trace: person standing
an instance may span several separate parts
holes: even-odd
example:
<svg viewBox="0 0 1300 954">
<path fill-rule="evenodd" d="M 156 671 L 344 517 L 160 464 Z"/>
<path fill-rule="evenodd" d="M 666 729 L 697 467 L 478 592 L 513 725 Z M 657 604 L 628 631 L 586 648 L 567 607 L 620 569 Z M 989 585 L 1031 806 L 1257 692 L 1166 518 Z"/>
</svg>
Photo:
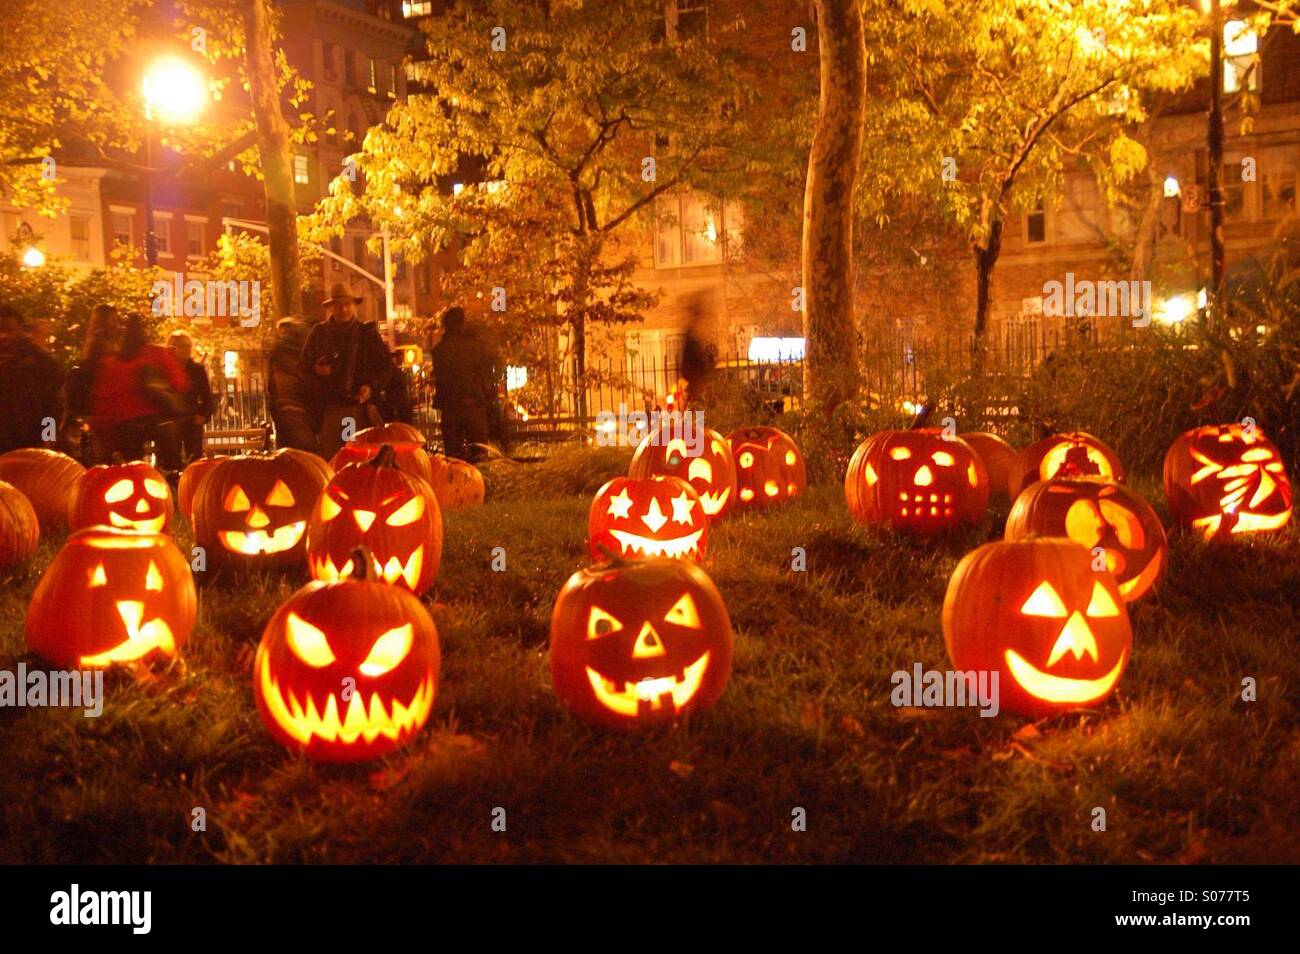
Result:
<svg viewBox="0 0 1300 954">
<path fill-rule="evenodd" d="M 343 442 L 344 419 L 351 418 L 357 429 L 383 421 L 372 402 L 381 384 L 386 380 L 390 365 L 387 351 L 374 324 L 360 322 L 357 317 L 357 307 L 363 299 L 353 295 L 343 283 L 336 283 L 322 304 L 328 309 L 328 318 L 310 329 L 299 360 L 300 373 L 311 385 L 313 418 L 319 422 L 320 453 L 328 458 L 336 452 Z"/>
<path fill-rule="evenodd" d="M 125 460 L 143 459 L 147 441 L 154 441 L 158 467 L 166 472 L 180 470 L 180 454 L 175 419 L 189 408 L 190 379 L 168 349 L 149 341 L 149 332 L 144 315 L 132 314 L 123 321 L 120 352 L 107 354 L 98 362 L 91 394 L 91 424 L 96 432 L 105 435 L 104 448 L 107 457 L 119 452 Z"/>
<path fill-rule="evenodd" d="M 455 306 L 447 309 L 442 318 L 443 336 L 431 352 L 435 391 L 433 404 L 440 412 L 442 434 L 445 452 L 450 456 L 471 460 L 470 445 L 486 443 L 489 435 L 489 409 L 496 399 L 492 375 L 492 362 L 481 342 L 465 329 L 465 316 L 462 308 Z"/>
<path fill-rule="evenodd" d="M 275 338 L 266 358 L 268 370 L 267 391 L 269 410 L 274 426 L 277 447 L 300 449 L 320 454 L 318 435 L 321 422 L 313 418 L 313 397 L 308 382 L 301 376 L 299 364 L 304 345 L 312 327 L 311 323 L 299 316 L 289 316 L 277 321 Z"/>
<path fill-rule="evenodd" d="M 82 464 L 88 467 L 106 460 L 105 450 L 111 439 L 111 426 L 105 417 L 96 415 L 93 403 L 95 383 L 107 359 L 118 354 L 121 346 L 122 323 L 116 307 L 102 303 L 91 308 L 79 361 L 70 370 L 65 381 L 63 394 L 64 416 L 62 427 L 66 450 L 78 458 Z"/>
<path fill-rule="evenodd" d="M 59 421 L 60 391 L 63 375 L 56 361 L 32 337 L 25 318 L 15 308 L 0 304 L 0 429 L 0 453 L 23 447 L 41 447 L 47 428 L 46 421 Z"/>
<path fill-rule="evenodd" d="M 377 403 L 384 421 L 413 424 L 413 409 L 409 385 L 404 363 L 404 352 L 399 349 L 391 352 L 391 371 L 381 389 L 380 397 Z"/>
<path fill-rule="evenodd" d="M 168 345 L 174 358 L 188 377 L 190 383 L 188 413 L 178 419 L 177 425 L 181 456 L 184 463 L 204 454 L 203 442 L 205 426 L 213 414 L 213 397 L 207 372 L 203 365 L 192 358 L 193 348 L 192 339 L 182 331 L 175 331 L 168 337 Z"/>
</svg>

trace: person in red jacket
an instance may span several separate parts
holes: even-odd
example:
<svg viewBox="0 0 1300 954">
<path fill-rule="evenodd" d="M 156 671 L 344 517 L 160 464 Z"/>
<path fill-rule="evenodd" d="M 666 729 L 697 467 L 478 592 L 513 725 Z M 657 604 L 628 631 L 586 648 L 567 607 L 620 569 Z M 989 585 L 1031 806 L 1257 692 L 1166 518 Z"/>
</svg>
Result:
<svg viewBox="0 0 1300 954">
<path fill-rule="evenodd" d="M 119 352 L 102 355 L 96 369 L 91 402 L 91 426 L 102 438 L 106 455 L 120 453 L 125 460 L 143 459 L 146 442 L 153 440 L 158 466 L 165 471 L 179 471 L 181 461 L 176 419 L 189 407 L 190 378 L 168 349 L 149 340 L 149 330 L 143 315 L 129 315 L 124 321 Z"/>
</svg>

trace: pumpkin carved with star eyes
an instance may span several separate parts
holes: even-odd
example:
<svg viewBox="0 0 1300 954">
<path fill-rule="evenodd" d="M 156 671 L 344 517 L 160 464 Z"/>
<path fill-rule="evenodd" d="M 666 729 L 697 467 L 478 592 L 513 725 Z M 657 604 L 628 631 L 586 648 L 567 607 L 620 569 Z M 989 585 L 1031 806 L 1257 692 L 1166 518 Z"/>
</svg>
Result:
<svg viewBox="0 0 1300 954">
<path fill-rule="evenodd" d="M 734 431 L 728 438 L 736 468 L 737 482 L 737 506 L 744 508 L 757 508 L 790 500 L 802 494 L 806 485 L 806 472 L 804 459 L 793 439 L 779 429 L 768 426 L 751 426 Z"/>
<path fill-rule="evenodd" d="M 846 501 L 854 519 L 864 524 L 883 525 L 923 534 L 943 532 L 965 523 L 978 523 L 986 513 L 989 493 L 987 473 L 979 456 L 960 438 L 945 436 L 940 429 L 926 428 L 910 430 L 881 432 L 863 441 L 851 459 L 844 485 Z"/>
<path fill-rule="evenodd" d="M 30 602 L 25 623 L 28 647 L 52 666 L 67 669 L 97 668 L 162 661 L 175 657 L 188 638 L 196 620 L 197 598 L 193 577 L 186 559 L 169 536 L 98 526 L 76 531 L 56 555 L 40 580 Z"/>
<path fill-rule="evenodd" d="M 1080 544 L 1066 538 L 1036 537 L 985 544 L 962 558 L 950 578 L 942 610 L 942 625 L 948 653 L 955 671 L 998 672 L 998 696 L 1003 710 L 1034 718 L 1101 702 L 1112 693 L 1128 662 L 1132 643 L 1130 622 L 1115 579 L 1107 570 L 1093 570 L 1091 553 Z"/>
<path fill-rule="evenodd" d="M 76 460 L 61 452 L 45 448 L 20 448 L 0 455 L 0 480 L 11 484 L 25 495 L 36 512 L 42 531 L 48 534 L 54 530 L 67 528 L 69 505 L 76 492 L 77 486 L 86 469 Z"/>
<path fill-rule="evenodd" d="M 1125 470 L 1115 451 L 1099 438 L 1081 431 L 1052 435 L 1025 448 L 1020 452 L 1017 493 L 1033 483 L 1058 477 L 1081 477 L 1095 476 L 1118 482 L 1124 482 Z"/>
<path fill-rule="evenodd" d="M 657 475 L 674 476 L 687 481 L 699 496 L 706 515 L 711 519 L 722 518 L 734 504 L 737 490 L 735 462 L 728 442 L 720 433 L 707 428 L 701 428 L 690 442 L 681 436 L 672 436 L 664 431 L 653 431 L 641 441 L 629 466 L 628 477 L 641 478 Z"/>
<path fill-rule="evenodd" d="M 428 483 L 396 467 L 393 449 L 385 444 L 379 455 L 365 463 L 348 465 L 335 475 L 320 494 L 307 525 L 307 562 L 312 578 L 331 582 L 351 576 L 354 548 L 364 545 L 371 553 L 376 574 L 388 583 L 398 585 L 420 595 L 433 583 L 440 562 L 443 543 L 443 528 L 438 501 Z"/>
<path fill-rule="evenodd" d="M 606 563 L 575 572 L 559 593 L 552 616 L 550 644 L 552 681 L 557 694 L 578 718 L 592 725 L 622 730 L 635 730 L 668 724 L 689 713 L 698 713 L 713 705 L 722 694 L 730 674 L 733 638 L 730 620 L 720 595 L 708 576 L 696 564 L 683 560 L 655 559 Z"/>
<path fill-rule="evenodd" d="M 393 447 L 398 467 L 432 484 L 433 473 L 430 456 L 425 447 L 425 437 L 411 425 L 395 422 L 370 427 L 357 431 L 352 440 L 345 443 L 336 453 L 329 463 L 336 472 L 350 463 L 358 463 L 371 459 L 378 454 L 380 447 L 386 444 Z"/>
<path fill-rule="evenodd" d="M 1104 560 L 1106 567 L 1115 577 L 1124 601 L 1135 601 L 1151 590 L 1162 574 L 1167 557 L 1167 539 L 1158 517 L 1147 501 L 1127 486 L 1103 478 L 1054 478 L 1033 484 L 1018 496 L 1007 519 L 1004 539 L 1015 540 L 1034 535 L 1070 538 Z"/>
<path fill-rule="evenodd" d="M 325 482 L 323 473 L 282 452 L 272 455 L 249 455 L 226 458 L 206 474 L 194 495 L 192 514 L 196 542 L 205 549 L 209 561 L 240 564 L 245 568 L 268 567 L 300 562 L 304 554 L 307 519 Z"/>
<path fill-rule="evenodd" d="M 683 479 L 661 476 L 633 478 L 619 476 L 608 481 L 596 494 L 589 511 L 588 526 L 588 546 L 593 559 L 601 560 L 605 550 L 624 557 L 660 557 L 699 560 L 706 550 L 710 525 L 698 495 Z"/>
<path fill-rule="evenodd" d="M 440 666 L 440 650 L 435 624 L 417 597 L 407 590 L 374 578 L 372 556 L 360 547 L 353 560 L 355 576 L 333 582 L 313 581 L 292 595 L 266 624 L 254 661 L 254 696 L 266 729 L 284 746 L 309 758 L 335 763 L 375 759 L 406 745 L 428 720 L 434 705 Z"/>
<path fill-rule="evenodd" d="M 1292 487 L 1280 454 L 1259 428 L 1236 423 L 1198 427 L 1179 436 L 1166 454 L 1163 472 L 1164 490 L 1171 514 L 1177 523 L 1200 534 L 1205 540 L 1222 541 L 1238 536 L 1275 531 L 1290 523 L 1293 507 Z"/>
<path fill-rule="evenodd" d="M 129 463 L 102 464 L 86 471 L 77 483 L 77 490 L 68 506 L 68 524 L 73 530 L 100 525 L 126 530 L 138 530 L 144 533 L 164 533 L 172 526 L 172 491 L 163 475 L 140 459 Z"/>
</svg>

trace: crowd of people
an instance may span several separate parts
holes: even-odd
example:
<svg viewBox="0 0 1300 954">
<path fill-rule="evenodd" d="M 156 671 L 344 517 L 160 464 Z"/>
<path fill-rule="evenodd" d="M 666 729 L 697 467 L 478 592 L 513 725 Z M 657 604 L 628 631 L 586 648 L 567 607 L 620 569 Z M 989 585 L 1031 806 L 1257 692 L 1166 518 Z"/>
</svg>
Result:
<svg viewBox="0 0 1300 954">
<path fill-rule="evenodd" d="M 140 314 L 124 314 L 104 303 L 91 310 L 79 356 L 66 371 L 47 349 L 48 328 L 7 305 L 0 305 L 0 453 L 20 447 L 56 446 L 89 464 L 115 459 L 142 459 L 151 447 L 157 467 L 171 474 L 204 452 L 205 430 L 217 409 L 206 369 L 193 357 L 193 340 L 181 330 L 170 334 L 164 346 L 151 340 L 150 323 Z M 280 320 L 265 355 L 267 408 L 279 447 L 294 447 L 331 457 L 352 430 L 389 421 L 412 422 L 413 408 L 400 351 L 389 352 L 375 324 L 358 319 L 360 299 L 340 283 L 323 303 L 328 315 L 316 323 L 295 315 Z M 442 335 L 430 354 L 435 386 L 432 402 L 440 415 L 446 453 L 472 459 L 475 445 L 490 441 L 497 399 L 496 363 L 479 336 L 466 328 L 464 311 L 452 306 L 441 316 Z"/>
</svg>

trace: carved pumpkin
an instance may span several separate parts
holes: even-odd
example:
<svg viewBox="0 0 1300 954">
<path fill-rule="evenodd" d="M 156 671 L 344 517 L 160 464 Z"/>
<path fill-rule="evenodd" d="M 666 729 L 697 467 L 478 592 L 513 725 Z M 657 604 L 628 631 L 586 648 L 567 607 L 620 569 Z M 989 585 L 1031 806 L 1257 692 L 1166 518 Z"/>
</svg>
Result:
<svg viewBox="0 0 1300 954">
<path fill-rule="evenodd" d="M 442 556 L 443 528 L 438 502 L 427 482 L 396 467 L 393 449 L 385 445 L 371 462 L 349 465 L 336 474 L 320 494 L 307 525 L 307 562 L 314 580 L 333 581 L 352 576 L 353 551 L 363 545 L 372 555 L 376 575 L 388 583 L 402 586 L 419 595 L 433 583 Z"/>
<path fill-rule="evenodd" d="M 264 629 L 254 662 L 254 695 L 265 726 L 281 744 L 314 760 L 346 762 L 378 758 L 406 744 L 426 724 L 434 704 L 441 661 L 437 630 L 426 609 L 411 592 L 373 578 L 373 557 L 359 548 L 353 559 L 356 576 L 334 582 L 314 581 L 296 592 L 279 608 Z"/>
<path fill-rule="evenodd" d="M 709 523 L 698 494 L 683 480 L 673 477 L 632 478 L 620 476 L 606 482 L 595 495 L 588 517 L 588 546 L 593 559 L 602 560 L 605 550 L 626 557 L 660 557 L 699 560 L 707 547 Z"/>
<path fill-rule="evenodd" d="M 669 723 L 685 714 L 699 712 L 714 704 L 723 692 L 730 673 L 733 640 L 730 620 L 718 590 L 699 566 L 683 560 L 657 559 L 599 565 L 573 574 L 558 595 L 552 616 L 550 646 L 552 679 L 557 694 L 580 719 L 593 725 L 630 730 Z"/>
<path fill-rule="evenodd" d="M 978 455 L 984 464 L 989 478 L 990 495 L 1002 495 L 1013 501 L 1020 490 L 1019 483 L 1020 471 L 1019 452 L 1000 436 L 989 432 L 963 432 L 960 436 Z"/>
<path fill-rule="evenodd" d="M 177 503 L 180 513 L 192 522 L 192 509 L 193 499 L 199 485 L 204 477 L 221 462 L 221 458 L 215 457 L 200 457 L 194 459 L 185 467 L 180 476 L 177 487 L 176 496 Z"/>
<path fill-rule="evenodd" d="M 485 488 L 483 475 L 473 464 L 457 458 L 440 455 L 430 455 L 431 484 L 441 506 L 445 510 L 483 505 L 485 497 Z"/>
<path fill-rule="evenodd" d="M 161 473 L 143 461 L 95 466 L 87 470 L 80 479 L 68 511 L 69 526 L 74 530 L 96 525 L 103 525 L 149 533 L 167 532 L 170 528 L 174 506 L 171 488 Z"/>
<path fill-rule="evenodd" d="M 396 454 L 397 466 L 433 484 L 433 476 L 429 454 L 425 449 L 425 440 L 422 434 L 412 426 L 400 423 L 388 423 L 359 430 L 352 440 L 344 444 L 329 463 L 336 472 L 350 463 L 363 462 L 372 458 L 378 453 L 380 447 L 386 444 L 392 446 Z"/>
<path fill-rule="evenodd" d="M 1096 476 L 1119 482 L 1124 480 L 1124 468 L 1114 450 L 1098 438 L 1085 432 L 1077 431 L 1053 435 L 1025 448 L 1020 452 L 1018 492 L 1033 483 L 1055 477 Z"/>
<path fill-rule="evenodd" d="M 1080 544 L 1064 538 L 1041 537 L 985 544 L 964 556 L 950 578 L 941 615 L 948 654 L 955 670 L 997 672 L 1001 709 L 1033 718 L 1099 702 L 1111 694 L 1130 658 L 1132 635 L 1127 612 L 1114 577 L 1107 571 L 1093 571 L 1091 553 Z"/>
<path fill-rule="evenodd" d="M 1161 576 L 1167 557 L 1167 542 L 1163 527 L 1151 506 L 1137 493 L 1128 487 L 1100 478 L 1058 478 L 1033 484 L 1018 496 L 1008 516 L 1004 538 L 1015 540 L 1034 535 L 1071 538 L 1092 552 L 1097 546 L 1102 548 L 1107 569 L 1115 576 L 1121 594 L 1126 601 L 1137 600 L 1151 589 Z"/>
<path fill-rule="evenodd" d="M 741 507 L 759 507 L 790 500 L 803 493 L 806 485 L 805 463 L 802 455 L 795 443 L 788 435 L 776 428 L 767 426 L 751 426 L 734 431 L 728 438 L 736 468 L 737 482 L 737 505 Z"/>
<path fill-rule="evenodd" d="M 249 568 L 298 563 L 304 558 L 306 521 L 325 482 L 321 472 L 282 451 L 270 456 L 252 455 L 225 458 L 207 474 L 196 491 L 192 505 L 195 540 L 215 563 L 234 562 Z"/>
<path fill-rule="evenodd" d="M 944 436 L 939 429 L 923 429 L 881 432 L 863 442 L 852 457 L 845 480 L 845 495 L 851 515 L 859 522 L 893 527 L 921 533 L 943 532 L 965 523 L 978 523 L 985 516 L 989 494 L 987 473 L 979 456 L 960 438 Z"/>
<path fill-rule="evenodd" d="M 33 507 L 24 494 L 10 484 L 0 481 L 0 574 L 30 558 L 38 548 L 40 533 L 39 520 Z"/>
<path fill-rule="evenodd" d="M 42 448 L 22 448 L 0 455 L 0 479 L 14 486 L 26 496 L 36 512 L 43 531 L 48 534 L 56 530 L 67 528 L 69 506 L 85 468 L 76 460 L 60 452 Z"/>
<path fill-rule="evenodd" d="M 115 664 L 141 664 L 173 658 L 188 639 L 196 619 L 197 597 L 192 574 L 184 556 L 168 536 L 99 526 L 76 531 L 60 549 L 38 583 L 26 615 L 26 635 L 29 648 L 48 663 L 63 669 L 106 668 Z"/>
<path fill-rule="evenodd" d="M 1277 449 L 1257 427 L 1249 428 L 1237 423 L 1196 428 L 1177 438 L 1165 456 L 1163 476 L 1165 494 L 1174 521 L 1194 530 L 1208 540 L 1225 540 L 1237 535 L 1274 531 L 1286 525 L 1292 516 L 1292 487 Z"/>
<path fill-rule="evenodd" d="M 706 515 L 711 519 L 721 518 L 734 504 L 737 488 L 735 464 L 728 441 L 716 431 L 704 427 L 701 451 L 697 456 L 689 456 L 691 448 L 685 440 L 679 437 L 667 438 L 657 430 L 644 438 L 634 454 L 627 473 L 631 478 L 642 478 L 657 475 L 674 476 L 687 481 L 699 495 Z"/>
</svg>

